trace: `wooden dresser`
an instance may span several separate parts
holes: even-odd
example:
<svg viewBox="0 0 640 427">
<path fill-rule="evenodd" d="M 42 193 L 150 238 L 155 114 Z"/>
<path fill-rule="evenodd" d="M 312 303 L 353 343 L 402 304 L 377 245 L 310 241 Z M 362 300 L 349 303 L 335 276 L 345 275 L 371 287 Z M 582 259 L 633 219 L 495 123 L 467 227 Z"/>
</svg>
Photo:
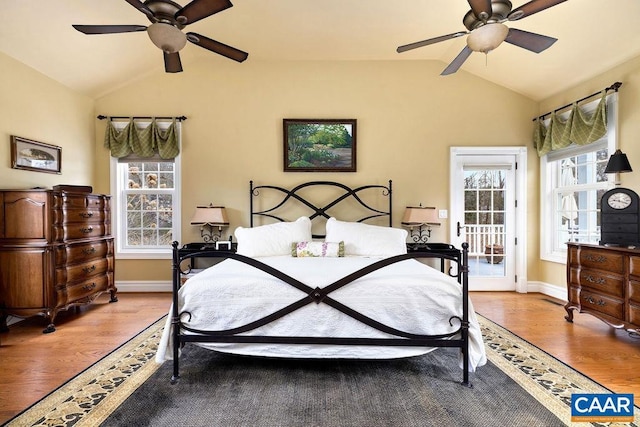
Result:
<svg viewBox="0 0 640 427">
<path fill-rule="evenodd" d="M 566 321 L 573 322 L 573 311 L 590 314 L 616 328 L 623 328 L 632 333 L 640 333 L 640 250 L 617 247 L 612 247 L 573 243 L 568 243 L 567 275 L 568 303 L 564 306 L 567 312 Z"/>
<path fill-rule="evenodd" d="M 91 303 L 97 296 L 107 291 L 111 292 L 111 302 L 117 301 L 114 283 L 114 243 L 111 234 L 110 196 L 90 193 L 90 187 L 72 186 L 57 186 L 50 190 L 0 190 L 0 329 L 6 331 L 8 315 L 27 317 L 38 315 L 45 317 L 48 323 L 45 333 L 55 331 L 54 321 L 58 312 L 74 306 Z"/>
</svg>

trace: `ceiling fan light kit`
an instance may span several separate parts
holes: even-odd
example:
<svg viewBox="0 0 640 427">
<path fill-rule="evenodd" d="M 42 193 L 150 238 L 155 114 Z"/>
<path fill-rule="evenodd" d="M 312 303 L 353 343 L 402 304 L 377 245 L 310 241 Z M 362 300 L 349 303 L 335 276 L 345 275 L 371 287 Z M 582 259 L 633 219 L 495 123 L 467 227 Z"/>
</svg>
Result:
<svg viewBox="0 0 640 427">
<path fill-rule="evenodd" d="M 510 0 L 467 0 L 471 9 L 463 16 L 463 24 L 469 32 L 458 32 L 404 45 L 397 48 L 397 52 L 399 53 L 448 40 L 465 35 L 467 35 L 467 44 L 454 60 L 445 69 L 440 75 L 447 75 L 455 73 L 463 64 L 473 51 L 487 53 L 495 49 L 504 41 L 538 54 L 551 46 L 558 39 L 508 27 L 504 22 L 518 20 L 552 7 L 567 0 L 532 0 L 513 10 Z"/>
<path fill-rule="evenodd" d="M 509 30 L 507 26 L 501 23 L 491 23 L 479 27 L 473 30 L 468 36 L 466 42 L 470 49 L 477 52 L 487 53 L 497 48 L 507 37 Z"/>
<path fill-rule="evenodd" d="M 165 68 L 166 73 L 175 73 L 183 71 L 179 53 L 185 46 L 188 41 L 200 47 L 241 63 L 248 58 L 248 53 L 196 33 L 190 32 L 185 34 L 182 30 L 185 26 L 222 11 L 233 6 L 229 0 L 193 0 L 183 7 L 170 0 L 147 0 L 143 2 L 139 0 L 125 0 L 148 17 L 152 24 L 147 27 L 136 25 L 72 25 L 76 30 L 88 35 L 120 33 L 146 31 L 152 42 L 163 51 Z"/>
<path fill-rule="evenodd" d="M 176 27 L 167 23 L 157 22 L 159 23 L 154 23 L 147 27 L 147 33 L 152 42 L 159 48 L 168 53 L 174 53 L 179 51 L 186 46 L 187 39 L 186 35 Z"/>
</svg>

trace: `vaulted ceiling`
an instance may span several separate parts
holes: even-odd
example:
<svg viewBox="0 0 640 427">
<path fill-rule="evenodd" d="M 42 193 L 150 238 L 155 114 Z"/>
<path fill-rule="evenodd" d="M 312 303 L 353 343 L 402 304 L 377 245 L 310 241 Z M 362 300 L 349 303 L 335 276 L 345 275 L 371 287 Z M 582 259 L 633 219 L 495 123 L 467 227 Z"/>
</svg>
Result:
<svg viewBox="0 0 640 427">
<path fill-rule="evenodd" d="M 441 61 L 443 70 L 465 46 L 465 36 L 399 54 L 395 50 L 400 45 L 465 30 L 461 20 L 470 7 L 466 0 L 233 0 L 233 7 L 190 25 L 186 29 L 209 37 L 250 53 L 247 62 L 236 64 L 239 68 L 253 61 L 307 60 L 320 61 L 354 61 L 363 60 L 408 61 L 430 60 Z M 144 32 L 102 35 L 84 35 L 72 28 L 72 24 L 116 24 L 149 25 L 147 17 L 124 0 L 15 0 L 3 2 L 0 29 L 0 51 L 73 89 L 92 97 L 97 97 L 146 75 L 164 72 L 162 52 L 154 46 Z M 640 54 L 640 0 L 570 0 L 518 21 L 507 22 L 507 26 L 558 38 L 557 42 L 539 55 L 506 43 L 488 54 L 473 53 L 458 72 L 467 72 L 520 93 L 534 100 L 541 100 L 570 86 L 588 79 Z M 177 78 L 189 78 L 189 68 L 201 61 L 215 62 L 230 60 L 189 43 L 180 53 L 184 70 Z M 520 6 L 527 1 L 513 0 L 513 8 Z M 456 74 L 438 78 L 455 79 Z"/>
</svg>

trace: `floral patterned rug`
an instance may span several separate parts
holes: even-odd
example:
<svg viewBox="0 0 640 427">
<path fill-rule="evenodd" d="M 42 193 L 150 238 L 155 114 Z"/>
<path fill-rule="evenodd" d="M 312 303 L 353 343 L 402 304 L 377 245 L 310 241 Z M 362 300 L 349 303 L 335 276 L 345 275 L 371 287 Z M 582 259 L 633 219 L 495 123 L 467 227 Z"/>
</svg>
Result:
<svg viewBox="0 0 640 427">
<path fill-rule="evenodd" d="M 101 423 L 160 367 L 153 359 L 164 323 L 162 318 L 109 355 L 44 398 L 8 422 L 7 426 L 95 426 Z M 532 396 L 555 414 L 566 425 L 584 426 L 589 423 L 571 423 L 570 401 L 572 393 L 609 393 L 607 389 L 498 325 L 478 315 L 482 329 L 489 360 L 515 381 Z M 634 423 L 617 423 L 591 424 L 598 426 L 640 426 L 639 415 L 640 411 L 636 406 Z"/>
</svg>

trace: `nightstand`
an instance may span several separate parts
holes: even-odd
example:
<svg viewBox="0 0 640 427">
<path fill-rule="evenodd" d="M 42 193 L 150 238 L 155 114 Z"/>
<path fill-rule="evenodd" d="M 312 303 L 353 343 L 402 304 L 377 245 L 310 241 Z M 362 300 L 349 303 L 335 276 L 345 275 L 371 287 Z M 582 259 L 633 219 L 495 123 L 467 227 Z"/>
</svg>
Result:
<svg viewBox="0 0 640 427">
<path fill-rule="evenodd" d="M 460 266 L 461 262 L 461 251 L 452 245 L 444 243 L 415 243 L 407 243 L 407 253 L 414 253 L 422 252 L 427 253 L 434 253 L 447 255 L 455 259 Z M 440 271 L 446 274 L 445 267 L 445 258 L 440 258 Z"/>
<path fill-rule="evenodd" d="M 193 253 L 204 251 L 214 251 L 231 252 L 235 253 L 237 249 L 237 243 L 231 242 L 231 249 L 220 247 L 216 248 L 215 244 L 200 242 L 195 242 L 193 243 L 188 243 L 184 245 L 178 249 L 179 256 L 184 256 Z M 217 242 L 220 243 L 228 243 L 226 242 Z"/>
<path fill-rule="evenodd" d="M 178 257 L 182 258 L 189 259 L 189 264 L 183 267 L 181 264 L 181 281 L 184 285 L 185 281 L 196 274 L 215 263 L 223 259 L 217 256 L 224 253 L 235 253 L 237 249 L 237 243 L 233 242 L 230 243 L 231 247 L 227 248 L 220 247 L 219 244 L 217 249 L 215 244 L 210 244 L 202 242 L 195 242 L 193 243 L 187 243 L 177 250 L 178 252 Z M 196 261 L 200 259 L 208 259 L 211 261 L 207 263 L 203 261 L 199 264 L 209 264 L 207 265 L 197 265 Z M 218 259 L 212 262 L 216 258 Z"/>
</svg>

